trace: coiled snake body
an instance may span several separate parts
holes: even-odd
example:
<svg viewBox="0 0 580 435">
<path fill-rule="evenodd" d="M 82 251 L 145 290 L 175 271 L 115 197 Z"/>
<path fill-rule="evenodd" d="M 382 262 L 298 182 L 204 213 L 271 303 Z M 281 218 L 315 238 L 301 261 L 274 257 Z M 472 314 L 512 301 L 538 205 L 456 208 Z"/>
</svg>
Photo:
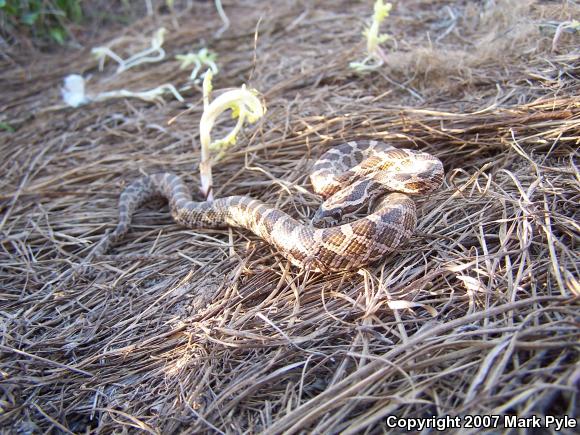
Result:
<svg viewBox="0 0 580 435">
<path fill-rule="evenodd" d="M 164 196 L 169 202 L 172 216 L 177 223 L 192 228 L 240 227 L 248 229 L 275 247 L 277 251 L 297 266 L 324 272 L 359 268 L 376 261 L 393 251 L 410 237 L 416 225 L 416 210 L 414 202 L 406 193 L 427 193 L 439 187 L 443 179 L 443 166 L 438 159 L 426 153 L 405 149 L 398 149 L 377 141 L 347 142 L 328 151 L 315 163 L 310 178 L 315 191 L 327 199 L 315 215 L 314 221 L 320 228 L 301 223 L 284 212 L 251 197 L 235 196 L 200 202 L 192 201 L 190 191 L 179 177 L 171 173 L 161 173 L 143 177 L 135 181 L 124 190 L 119 199 L 119 222 L 114 231 L 105 236 L 92 252 L 91 257 L 102 255 L 110 246 L 123 238 L 129 230 L 132 215 L 139 206 L 154 196 Z M 361 211 L 370 211 L 366 216 L 349 223 L 335 226 L 340 220 Z"/>
</svg>

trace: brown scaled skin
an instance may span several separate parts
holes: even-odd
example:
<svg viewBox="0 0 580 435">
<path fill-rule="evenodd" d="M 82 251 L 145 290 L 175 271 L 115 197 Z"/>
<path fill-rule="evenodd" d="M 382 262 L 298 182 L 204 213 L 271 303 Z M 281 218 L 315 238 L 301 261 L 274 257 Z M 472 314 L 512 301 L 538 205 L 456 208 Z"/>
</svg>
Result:
<svg viewBox="0 0 580 435">
<path fill-rule="evenodd" d="M 327 272 L 358 269 L 381 259 L 386 254 L 394 251 L 412 235 L 416 225 L 416 211 L 414 201 L 404 193 L 385 193 L 396 190 L 408 193 L 425 193 L 438 188 L 443 179 L 443 165 L 434 157 L 417 151 L 396 149 L 374 141 L 362 142 L 349 142 L 327 152 L 314 166 L 311 178 L 315 191 L 328 198 L 316 216 L 334 224 L 333 219 L 347 211 L 368 207 L 368 199 L 373 198 L 375 204 L 370 214 L 352 222 L 327 228 L 317 228 L 301 223 L 285 213 L 253 198 L 242 196 L 235 196 L 200 202 L 193 201 L 189 190 L 179 177 L 171 173 L 164 173 L 143 177 L 134 182 L 122 193 L 119 203 L 119 221 L 115 230 L 103 238 L 91 253 L 90 258 L 103 254 L 115 243 L 121 240 L 129 230 L 133 212 L 142 204 L 155 196 L 162 196 L 169 201 L 172 215 L 176 222 L 190 228 L 237 227 L 249 230 L 266 241 L 296 266 L 316 271 Z M 344 168 L 345 164 L 353 165 L 349 170 Z"/>
</svg>

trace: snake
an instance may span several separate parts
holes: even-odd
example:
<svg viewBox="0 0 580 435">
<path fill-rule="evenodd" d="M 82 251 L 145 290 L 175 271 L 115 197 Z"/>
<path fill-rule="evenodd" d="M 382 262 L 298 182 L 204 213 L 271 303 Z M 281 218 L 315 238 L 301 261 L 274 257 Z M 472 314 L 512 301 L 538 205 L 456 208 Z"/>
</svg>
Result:
<svg viewBox="0 0 580 435">
<path fill-rule="evenodd" d="M 297 267 L 320 272 L 333 272 L 358 269 L 374 263 L 391 253 L 396 251 L 413 235 L 417 222 L 417 213 L 413 195 L 430 193 L 440 187 L 444 178 L 443 164 L 439 159 L 423 151 L 395 147 L 384 142 L 373 140 L 345 142 L 326 151 L 313 165 L 310 175 L 313 190 L 325 200 L 309 223 L 303 223 L 281 210 L 249 196 L 232 196 L 205 201 L 194 201 L 190 190 L 179 176 L 170 171 L 144 176 L 133 181 L 120 195 L 118 209 L 118 222 L 114 230 L 107 233 L 92 251 L 90 258 L 101 256 L 113 245 L 122 240 L 129 231 L 133 214 L 142 205 L 154 197 L 163 197 L 168 201 L 172 217 L 176 223 L 189 228 L 212 228 L 235 227 L 247 229 L 274 247 L 276 251 Z"/>
</svg>

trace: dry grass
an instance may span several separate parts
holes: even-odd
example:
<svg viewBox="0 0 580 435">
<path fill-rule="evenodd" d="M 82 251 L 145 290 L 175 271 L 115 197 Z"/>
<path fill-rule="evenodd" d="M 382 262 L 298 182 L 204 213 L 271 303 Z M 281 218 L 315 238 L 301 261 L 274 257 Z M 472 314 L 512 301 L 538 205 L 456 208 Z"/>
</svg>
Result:
<svg viewBox="0 0 580 435">
<path fill-rule="evenodd" d="M 359 79 L 348 70 L 348 62 L 359 56 L 361 24 L 369 12 L 368 4 L 348 2 L 269 2 L 259 9 L 243 2 L 224 2 L 233 26 L 217 41 L 211 35 L 222 25 L 211 4 L 196 2 L 175 15 L 155 15 L 128 26 L 123 34 L 102 32 L 96 46 L 120 37 L 119 49 L 128 52 L 149 45 L 149 35 L 161 24 L 172 30 L 167 40 L 168 61 L 112 76 L 113 66 L 99 74 L 87 48 L 53 57 L 6 51 L 0 75 L 7 91 L 0 96 L 1 120 L 17 131 L 0 133 L 2 164 L 0 279 L 0 425 L 20 432 L 119 432 L 133 428 L 157 434 L 178 431 L 214 433 L 379 433 L 386 430 L 386 416 L 415 417 L 476 414 L 578 415 L 578 256 L 580 176 L 576 163 L 580 129 L 577 34 L 563 33 L 556 52 L 550 52 L 557 23 L 580 15 L 574 3 L 400 1 L 388 23 L 397 43 L 384 70 Z M 216 89 L 248 82 L 263 92 L 269 113 L 213 171 L 219 195 L 244 194 L 255 196 L 307 221 L 315 212 L 319 199 L 310 192 L 306 174 L 313 160 L 331 145 L 358 138 L 380 138 L 396 145 L 425 149 L 442 159 L 448 172 L 444 189 L 419 201 L 419 231 L 402 252 L 358 273 L 327 275 L 307 274 L 291 267 L 264 242 L 244 231 L 182 229 L 171 222 L 165 205 L 139 210 L 130 236 L 82 277 L 69 274 L 115 221 L 118 192 L 141 172 L 170 169 L 183 175 L 192 186 L 198 185 L 198 121 L 201 111 L 199 88 L 184 94 L 195 106 L 188 111 L 176 101 L 160 106 L 126 100 L 71 109 L 61 107 L 58 88 L 64 76 L 74 71 L 92 75 L 90 90 L 147 89 L 168 82 L 184 85 L 188 73 L 179 71 L 172 55 L 197 48 L 203 38 L 219 53 L 222 71 L 214 82 Z"/>
</svg>

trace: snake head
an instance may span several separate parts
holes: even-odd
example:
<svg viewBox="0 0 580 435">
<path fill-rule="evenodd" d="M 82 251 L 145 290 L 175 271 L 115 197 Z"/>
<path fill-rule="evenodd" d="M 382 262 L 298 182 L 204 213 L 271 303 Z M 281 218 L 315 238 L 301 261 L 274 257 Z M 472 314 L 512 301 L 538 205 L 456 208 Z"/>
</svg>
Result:
<svg viewBox="0 0 580 435">
<path fill-rule="evenodd" d="M 343 212 L 341 208 L 326 208 L 323 204 L 316 212 L 312 220 L 312 224 L 316 227 L 321 228 L 327 228 L 338 225 L 341 221 L 343 217 Z"/>
</svg>

